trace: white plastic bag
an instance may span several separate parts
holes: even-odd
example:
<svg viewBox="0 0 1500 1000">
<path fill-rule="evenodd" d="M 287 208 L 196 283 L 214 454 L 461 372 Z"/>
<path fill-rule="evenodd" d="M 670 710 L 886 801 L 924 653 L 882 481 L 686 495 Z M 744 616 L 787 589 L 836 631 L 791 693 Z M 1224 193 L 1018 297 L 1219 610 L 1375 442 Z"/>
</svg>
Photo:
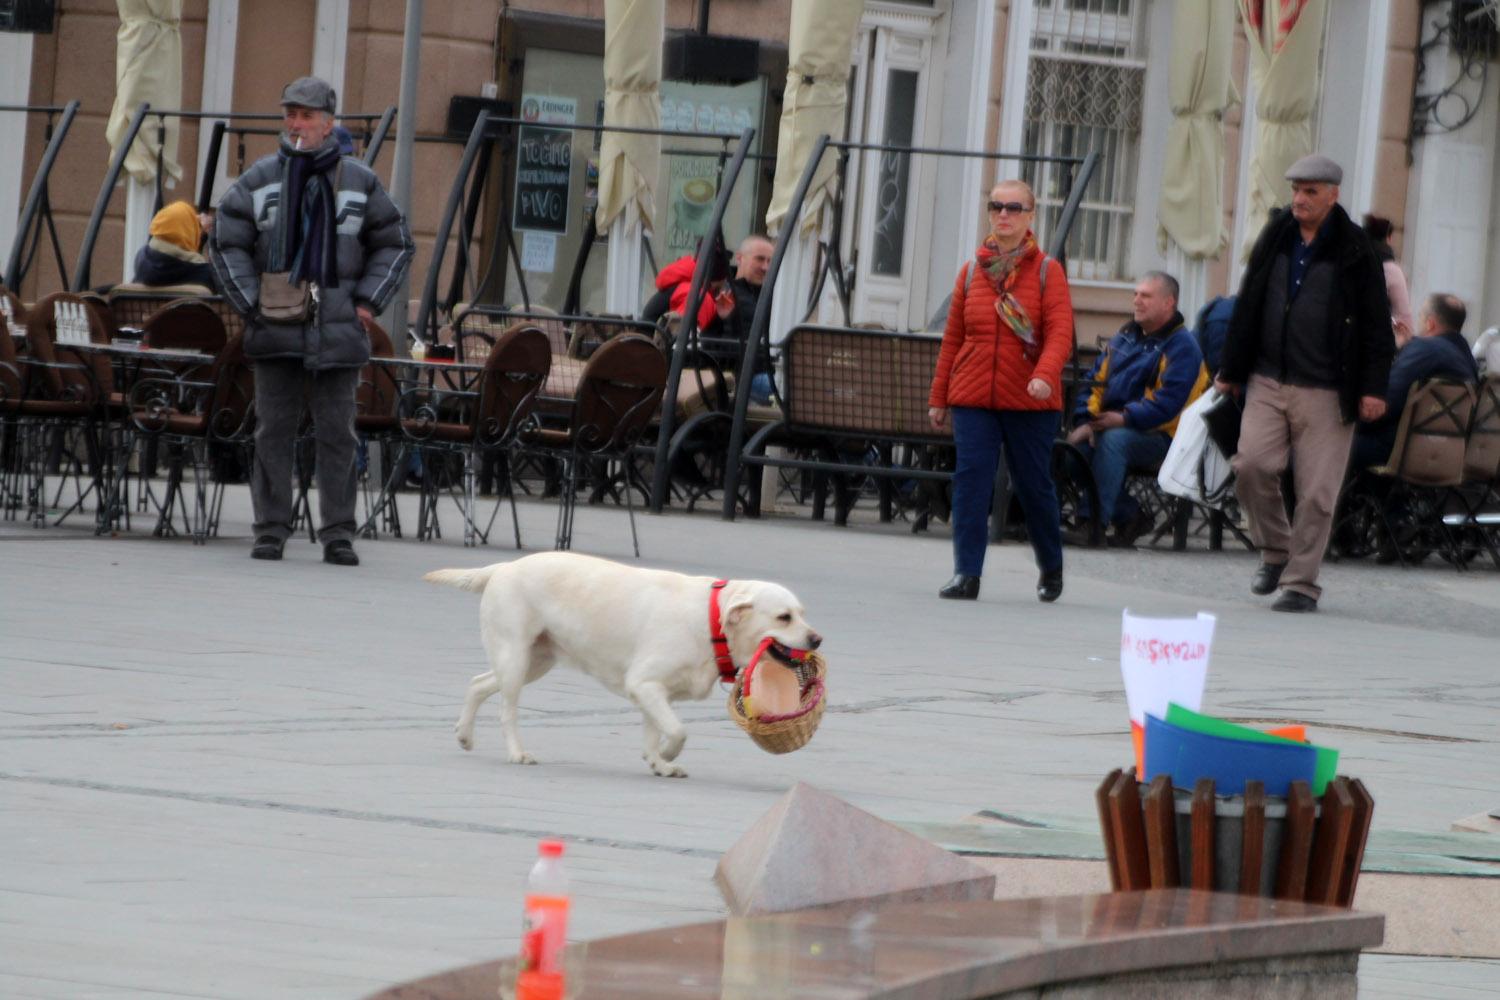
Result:
<svg viewBox="0 0 1500 1000">
<path fill-rule="evenodd" d="M 1172 443 L 1159 471 L 1158 484 L 1164 492 L 1218 509 L 1229 498 L 1233 476 L 1231 464 L 1210 438 L 1202 415 L 1220 399 L 1218 389 L 1210 388 L 1182 412 Z"/>
</svg>

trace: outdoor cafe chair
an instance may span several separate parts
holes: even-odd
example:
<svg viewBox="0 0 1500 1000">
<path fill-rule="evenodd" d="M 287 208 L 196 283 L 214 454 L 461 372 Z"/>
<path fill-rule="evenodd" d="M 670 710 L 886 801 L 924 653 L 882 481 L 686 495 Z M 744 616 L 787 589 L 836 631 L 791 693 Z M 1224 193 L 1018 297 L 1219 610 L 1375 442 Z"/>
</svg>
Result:
<svg viewBox="0 0 1500 1000">
<path fill-rule="evenodd" d="M 217 534 L 224 496 L 224 483 L 211 476 L 210 446 L 217 443 L 249 452 L 254 398 L 253 369 L 244 354 L 241 334 L 229 337 L 201 378 L 192 378 L 193 372 L 168 372 L 138 379 L 130 389 L 129 408 L 134 437 L 157 441 L 167 449 L 168 479 L 153 534 L 159 537 L 175 534 L 174 517 L 181 512 L 187 531 L 198 545 Z M 190 509 L 183 485 L 187 466 L 191 465 L 193 483 L 192 505 Z"/>
<path fill-rule="evenodd" d="M 1344 486 L 1330 538 L 1335 555 L 1359 556 L 1383 549 L 1392 553 L 1403 565 L 1418 563 L 1435 549 L 1457 565 L 1462 565 L 1461 547 L 1442 514 L 1452 489 L 1463 483 L 1465 451 L 1475 398 L 1473 386 L 1449 379 L 1426 379 L 1411 387 L 1401 414 L 1392 451 L 1385 464 L 1356 472 Z"/>
<path fill-rule="evenodd" d="M 8 325 L 20 324 L 24 325 L 27 311 L 26 306 L 19 297 L 2 283 L 0 283 L 0 317 L 6 320 Z"/>
<path fill-rule="evenodd" d="M 103 346 L 109 344 L 111 325 L 97 305 L 76 294 L 61 292 L 43 297 L 26 312 L 26 353 L 17 356 L 22 394 L 13 414 L 17 422 L 15 462 L 19 469 L 29 519 L 37 528 L 46 525 L 48 510 L 59 507 L 70 484 L 73 490 L 72 502 L 56 517 L 56 525 L 83 508 L 90 496 L 99 502 L 109 475 L 109 424 L 121 401 L 114 389 L 113 368 L 107 356 L 85 350 L 70 340 L 82 332 L 86 344 Z M 80 330 L 69 330 L 64 343 L 57 343 L 58 315 L 82 321 Z M 46 480 L 55 468 L 60 479 L 49 502 Z"/>
<path fill-rule="evenodd" d="M 587 360 L 579 377 L 566 428 L 544 427 L 528 430 L 521 439 L 527 449 L 550 455 L 560 463 L 563 471 L 555 549 L 570 550 L 581 464 L 598 459 L 609 479 L 609 465 L 619 463 L 636 557 L 640 554 L 633 509 L 630 468 L 633 449 L 657 413 L 667 378 L 667 359 L 651 340 L 633 333 L 609 339 Z"/>
<path fill-rule="evenodd" d="M 389 335 L 378 323 L 372 323 L 368 332 L 371 358 L 362 369 L 356 392 L 355 430 L 366 450 L 365 467 L 360 477 L 364 508 L 363 537 L 374 539 L 376 515 L 383 515 L 385 528 L 400 537 L 399 510 L 389 495 L 383 492 L 376 498 L 370 473 L 369 448 L 373 445 L 378 452 L 380 470 L 388 470 L 405 465 L 406 457 L 399 420 L 400 385 L 392 368 L 381 362 L 394 358 L 394 345 Z"/>
<path fill-rule="evenodd" d="M 538 396 L 550 370 L 552 355 L 547 335 L 535 326 L 517 324 L 499 335 L 487 355 L 475 389 L 418 385 L 405 389 L 400 398 L 400 427 L 407 441 L 421 453 L 423 469 L 418 534 L 422 541 L 438 533 L 438 505 L 444 488 L 460 509 L 464 524 L 464 545 L 485 544 L 503 498 L 510 500 L 516 548 L 522 547 L 509 462 L 504 465 L 504 497 L 498 497 L 488 522 L 481 530 L 475 515 L 475 468 L 483 458 L 501 458 L 531 421 Z M 462 486 L 440 481 L 438 473 L 446 466 L 446 458 L 457 455 L 462 463 Z"/>
<path fill-rule="evenodd" d="M 25 389 L 23 374 L 15 343 L 6 315 L 0 312 L 0 511 L 7 520 L 13 519 L 20 508 L 25 489 L 18 445 L 18 418 Z"/>
<path fill-rule="evenodd" d="M 200 299 L 179 298 L 167 302 L 149 315 L 142 324 L 142 344 L 147 347 L 172 350 L 194 350 L 217 355 L 224 347 L 228 337 L 222 318 L 213 305 Z"/>
<path fill-rule="evenodd" d="M 1445 515 L 1445 523 L 1454 527 L 1465 545 L 1463 554 L 1467 557 L 1477 556 L 1479 545 L 1485 549 L 1496 566 L 1500 569 L 1500 373 L 1491 373 L 1480 382 L 1464 451 L 1463 483 L 1450 491 L 1461 509 L 1461 513 Z"/>
</svg>

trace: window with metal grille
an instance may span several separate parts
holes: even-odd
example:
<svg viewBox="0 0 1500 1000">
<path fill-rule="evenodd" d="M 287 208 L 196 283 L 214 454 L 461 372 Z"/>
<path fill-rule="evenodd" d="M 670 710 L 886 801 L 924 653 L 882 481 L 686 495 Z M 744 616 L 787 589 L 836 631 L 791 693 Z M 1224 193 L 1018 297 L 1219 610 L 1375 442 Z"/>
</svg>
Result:
<svg viewBox="0 0 1500 1000">
<path fill-rule="evenodd" d="M 1098 168 L 1085 196 L 1066 247 L 1070 277 L 1088 280 L 1128 280 L 1145 73 L 1145 49 L 1141 22 L 1145 0 L 1034 0 L 1035 18 L 1031 42 L 1024 113 L 1024 147 L 1028 152 L 1080 157 L 1092 151 L 1099 155 Z M 1026 164 L 1021 173 L 1037 193 L 1036 233 L 1043 245 L 1060 215 L 1073 176 L 1065 164 Z"/>
</svg>

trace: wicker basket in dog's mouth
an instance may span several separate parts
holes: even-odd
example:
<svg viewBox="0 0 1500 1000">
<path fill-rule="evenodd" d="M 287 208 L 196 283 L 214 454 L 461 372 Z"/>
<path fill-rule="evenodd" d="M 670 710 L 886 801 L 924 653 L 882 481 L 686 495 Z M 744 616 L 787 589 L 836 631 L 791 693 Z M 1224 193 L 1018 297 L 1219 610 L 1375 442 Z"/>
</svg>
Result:
<svg viewBox="0 0 1500 1000">
<path fill-rule="evenodd" d="M 746 715 L 742 701 L 743 670 L 737 678 L 728 699 L 729 715 L 761 749 L 774 754 L 782 754 L 800 749 L 808 743 L 819 726 L 826 704 L 825 678 L 827 664 L 817 652 L 809 652 L 795 668 L 801 684 L 801 706 L 797 712 L 788 715 L 751 718 Z"/>
</svg>

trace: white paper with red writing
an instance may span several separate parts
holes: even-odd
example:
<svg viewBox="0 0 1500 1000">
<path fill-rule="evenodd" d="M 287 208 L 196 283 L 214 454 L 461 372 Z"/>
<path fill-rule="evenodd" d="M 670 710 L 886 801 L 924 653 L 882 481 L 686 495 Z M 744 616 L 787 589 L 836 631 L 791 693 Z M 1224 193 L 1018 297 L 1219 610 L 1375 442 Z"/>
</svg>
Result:
<svg viewBox="0 0 1500 1000">
<path fill-rule="evenodd" d="M 1120 659 L 1130 718 L 1133 726 L 1144 727 L 1146 713 L 1165 719 L 1169 701 L 1199 712 L 1201 708 L 1216 618 L 1211 614 L 1199 613 L 1196 618 L 1146 618 L 1132 615 L 1127 608 L 1123 613 Z"/>
</svg>

